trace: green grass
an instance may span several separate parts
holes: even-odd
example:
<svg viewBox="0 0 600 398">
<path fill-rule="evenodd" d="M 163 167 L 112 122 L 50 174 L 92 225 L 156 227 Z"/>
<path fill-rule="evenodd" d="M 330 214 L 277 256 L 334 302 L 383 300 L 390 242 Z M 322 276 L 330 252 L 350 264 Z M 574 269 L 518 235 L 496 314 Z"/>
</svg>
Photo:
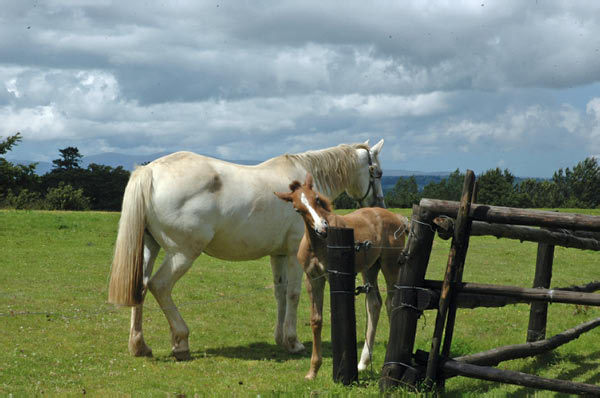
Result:
<svg viewBox="0 0 600 398">
<path fill-rule="evenodd" d="M 331 382 L 332 371 L 328 299 L 325 304 L 324 363 L 316 381 L 306 382 L 303 377 L 308 368 L 311 342 L 307 294 L 303 292 L 299 309 L 298 334 L 307 347 L 305 354 L 287 354 L 274 343 L 275 304 L 268 258 L 245 262 L 226 262 L 202 255 L 175 287 L 174 298 L 191 331 L 190 342 L 193 361 L 178 363 L 170 355 L 169 326 L 152 296 L 146 300 L 144 327 L 145 338 L 155 353 L 151 359 L 132 358 L 127 351 L 129 310 L 113 308 L 105 302 L 109 271 L 119 214 L 115 213 L 0 211 L 0 240 L 3 249 L 0 264 L 0 394 L 101 395 L 121 393 L 127 395 L 191 396 L 197 395 L 278 396 L 283 394 L 306 395 L 378 395 L 378 377 L 384 360 L 389 324 L 384 314 L 380 319 L 372 369 L 360 376 L 360 386 L 344 387 Z M 533 280 L 536 244 L 485 237 L 472 237 L 464 273 L 464 281 L 530 286 Z M 525 342 L 528 316 L 528 305 L 513 305 L 500 309 L 460 310 L 458 315 L 452 354 L 468 354 L 498 346 Z M 561 379 L 600 384 L 600 343 L 597 331 L 593 331 L 543 357 L 502 363 L 502 367 Z M 600 277 L 599 253 L 557 247 L 555 254 L 553 286 L 583 284 Z M 457 377 L 449 380 L 446 385 L 447 395 L 525 396 L 535 394 L 534 390 Z M 549 313 L 548 336 L 600 315 L 599 309 L 552 304 Z M 446 263 L 450 242 L 435 239 L 427 278 L 440 279 Z M 430 350 L 435 312 L 429 311 L 422 317 L 418 327 L 416 348 Z M 357 326 L 360 351 L 365 327 L 363 297 L 357 300 Z M 409 216 L 409 209 L 397 210 Z"/>
</svg>

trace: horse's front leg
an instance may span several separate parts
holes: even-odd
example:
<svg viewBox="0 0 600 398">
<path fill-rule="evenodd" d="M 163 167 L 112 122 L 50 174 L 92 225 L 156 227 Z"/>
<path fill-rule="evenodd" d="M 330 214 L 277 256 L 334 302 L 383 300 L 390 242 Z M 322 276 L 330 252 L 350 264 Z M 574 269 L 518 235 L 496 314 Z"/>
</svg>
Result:
<svg viewBox="0 0 600 398">
<path fill-rule="evenodd" d="M 326 280 L 324 272 L 313 272 L 311 274 L 307 273 L 306 288 L 309 296 L 311 313 L 310 321 L 312 332 L 312 349 L 310 367 L 304 379 L 311 380 L 316 378 L 319 369 L 322 363 L 322 341 L 321 336 L 323 320 L 323 309 L 324 291 Z"/>
<path fill-rule="evenodd" d="M 286 310 L 286 294 L 288 281 L 287 278 L 287 258 L 284 256 L 276 256 L 272 255 L 270 259 L 272 270 L 274 289 L 274 294 L 277 304 L 277 319 L 275 327 L 275 333 L 274 335 L 276 343 L 281 346 L 284 346 L 284 325 Z"/>
<path fill-rule="evenodd" d="M 130 333 L 128 347 L 131 354 L 135 356 L 143 356 L 152 357 L 152 349 L 145 343 L 142 330 L 143 310 L 144 298 L 140 305 L 132 307 L 131 316 Z M 146 233 L 144 237 L 144 286 L 147 287 L 147 284 L 152 272 L 155 260 L 160 248 L 154 239 L 150 235 Z M 147 290 L 146 288 L 142 296 L 145 298 Z"/>
<path fill-rule="evenodd" d="M 296 255 L 291 255 L 287 257 L 288 269 L 287 273 L 288 277 L 288 282 L 286 292 L 286 308 L 284 324 L 284 345 L 287 350 L 292 353 L 297 353 L 302 351 L 306 348 L 299 340 L 297 336 L 297 312 L 302 285 L 303 272 Z"/>
</svg>

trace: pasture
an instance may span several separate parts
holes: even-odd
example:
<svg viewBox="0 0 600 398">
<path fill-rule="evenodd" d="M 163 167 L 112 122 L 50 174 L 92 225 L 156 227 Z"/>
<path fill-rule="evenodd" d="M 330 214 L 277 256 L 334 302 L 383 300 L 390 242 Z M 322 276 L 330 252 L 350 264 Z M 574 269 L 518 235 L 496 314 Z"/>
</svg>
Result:
<svg viewBox="0 0 600 398">
<path fill-rule="evenodd" d="M 190 329 L 191 362 L 177 362 L 171 355 L 169 328 L 166 319 L 150 295 L 145 302 L 144 335 L 154 354 L 153 358 L 133 358 L 127 352 L 130 309 L 118 309 L 106 303 L 108 279 L 119 214 L 94 212 L 56 212 L 0 211 L 0 240 L 3 249 L 0 264 L 0 394 L 103 395 L 117 393 L 188 397 L 196 395 L 278 396 L 285 393 L 303 395 L 378 395 L 378 378 L 384 359 L 389 327 L 387 317 L 382 313 L 378 328 L 372 368 L 360 375 L 360 385 L 349 388 L 334 384 L 331 379 L 331 352 L 328 289 L 325 294 L 323 342 L 324 363 L 316 380 L 308 382 L 303 379 L 309 366 L 311 337 L 307 294 L 303 290 L 298 313 L 298 333 L 307 350 L 300 354 L 290 354 L 274 344 L 273 336 L 276 313 L 271 270 L 268 258 L 244 262 L 226 262 L 202 255 L 175 287 L 173 297 Z M 486 237 L 471 237 L 465 268 L 464 281 L 531 287 L 535 268 L 536 244 Z M 525 341 L 529 310 L 528 305 L 518 304 L 499 309 L 458 310 L 453 348 L 456 355 L 472 353 L 491 348 Z M 543 357 L 502 363 L 501 367 L 562 379 L 600 384 L 600 331 L 595 330 Z M 556 247 L 552 287 L 581 284 L 600 279 L 599 253 Z M 446 383 L 447 396 L 478 395 L 526 396 L 535 394 L 534 390 L 455 377 Z M 600 309 L 553 304 L 549 308 L 548 337 L 600 315 Z M 435 239 L 427 279 L 441 279 L 451 242 Z M 429 350 L 436 313 L 429 311 L 420 319 L 415 348 Z M 359 351 L 363 344 L 365 325 L 364 296 L 359 296 L 357 303 L 357 330 Z M 408 217 L 411 213 L 409 209 L 396 210 Z M 561 396 L 547 392 L 536 396 Z M 586 212 L 600 216 L 599 210 Z"/>
</svg>

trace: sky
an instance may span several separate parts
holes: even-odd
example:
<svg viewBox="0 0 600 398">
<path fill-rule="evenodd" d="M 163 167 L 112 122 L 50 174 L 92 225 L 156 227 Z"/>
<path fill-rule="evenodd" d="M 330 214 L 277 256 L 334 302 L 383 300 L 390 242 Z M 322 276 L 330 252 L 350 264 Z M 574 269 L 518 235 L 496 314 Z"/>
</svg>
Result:
<svg viewBox="0 0 600 398">
<path fill-rule="evenodd" d="M 549 177 L 560 168 L 572 167 L 587 157 L 600 156 L 600 2 L 531 0 L 473 1 L 310 1 L 223 1 L 3 0 L 0 22 L 0 138 L 20 132 L 24 139 L 6 158 L 48 162 L 59 157 L 58 149 L 75 145 L 84 156 L 113 152 L 135 155 L 187 150 L 224 159 L 261 161 L 285 153 L 296 153 L 348 143 L 385 140 L 380 159 L 384 170 L 398 169 L 431 172 L 472 169 L 477 173 L 499 167 L 521 177 Z"/>
</svg>

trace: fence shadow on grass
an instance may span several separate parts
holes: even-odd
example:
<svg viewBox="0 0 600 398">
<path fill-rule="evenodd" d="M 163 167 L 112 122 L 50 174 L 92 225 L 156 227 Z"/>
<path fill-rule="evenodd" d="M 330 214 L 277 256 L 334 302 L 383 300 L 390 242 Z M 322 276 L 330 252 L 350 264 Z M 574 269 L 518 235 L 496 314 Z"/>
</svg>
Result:
<svg viewBox="0 0 600 398">
<path fill-rule="evenodd" d="M 561 362 L 573 364 L 577 367 L 570 369 L 564 369 L 553 378 L 570 381 L 579 378 L 578 381 L 587 384 L 598 385 L 600 382 L 600 351 L 593 352 L 586 355 L 568 354 L 562 354 L 552 351 L 537 356 L 532 360 L 520 368 L 515 370 L 529 374 L 538 375 L 544 371 L 559 366 Z M 467 394 L 476 393 L 482 395 L 499 387 L 501 383 L 488 382 L 482 381 L 484 386 L 478 385 L 475 391 L 463 390 L 457 395 L 449 393 L 448 397 L 461 396 Z M 503 396 L 511 398 L 517 398 L 531 396 L 532 389 L 522 387 L 511 393 L 503 392 Z M 570 395 L 566 394 L 548 392 L 553 396 L 560 397 L 566 397 Z M 591 372 L 591 376 L 584 379 L 580 379 L 581 375 Z"/>
<path fill-rule="evenodd" d="M 264 360 L 280 362 L 310 358 L 312 346 L 312 342 L 304 342 L 305 350 L 299 353 L 295 354 L 290 353 L 278 345 L 264 342 L 256 342 L 245 345 L 220 347 L 216 348 L 209 348 L 205 350 L 191 351 L 192 359 L 200 359 L 206 357 L 222 357 L 249 360 Z M 324 357 L 331 357 L 332 353 L 331 342 L 323 342 L 322 347 Z"/>
</svg>

